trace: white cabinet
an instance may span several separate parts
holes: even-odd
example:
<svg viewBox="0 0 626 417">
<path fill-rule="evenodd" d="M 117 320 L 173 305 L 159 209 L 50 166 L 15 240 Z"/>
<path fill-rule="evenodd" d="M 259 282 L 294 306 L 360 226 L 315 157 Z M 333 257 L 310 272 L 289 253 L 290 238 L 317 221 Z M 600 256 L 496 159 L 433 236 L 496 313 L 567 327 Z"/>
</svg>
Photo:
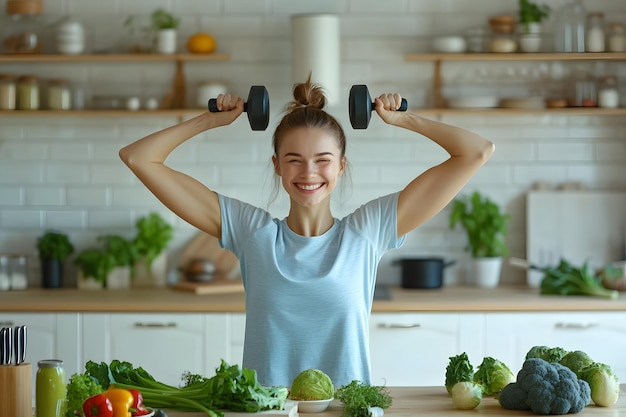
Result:
<svg viewBox="0 0 626 417">
<path fill-rule="evenodd" d="M 188 313 L 166 314 L 146 313 L 148 314 L 109 313 L 105 314 L 84 314 L 84 361 L 109 362 L 114 359 L 125 361 L 144 368 L 158 380 L 173 385 L 179 385 L 183 371 L 207 375 L 212 375 L 220 360 L 229 356 L 229 334 L 227 314 L 194 314 Z"/>
<path fill-rule="evenodd" d="M 14 327 L 20 325 L 27 325 L 27 341 L 26 362 L 31 363 L 33 379 L 33 399 L 34 397 L 35 377 L 37 370 L 37 361 L 45 359 L 59 359 L 63 361 L 67 379 L 78 370 L 82 365 L 81 350 L 80 315 L 76 313 L 5 313 L 0 315 L 0 327 Z"/>
<path fill-rule="evenodd" d="M 626 347 L 626 312 L 594 312 L 532 313 L 486 313 L 486 354 L 498 358 L 507 364 L 515 374 L 520 370 L 526 354 L 532 346 L 539 345 L 554 347 L 561 347 L 568 351 L 579 350 L 587 352 L 595 361 L 609 364 L 622 381 L 626 381 L 626 363 L 623 356 L 624 347 Z"/>
<path fill-rule="evenodd" d="M 370 322 L 370 353 L 372 376 L 371 383 L 376 385 L 399 386 L 433 386 L 442 385 L 445 380 L 445 370 L 451 356 L 466 352 L 472 361 L 482 359 L 483 352 L 484 318 L 483 314 L 462 313 L 373 313 Z"/>
</svg>

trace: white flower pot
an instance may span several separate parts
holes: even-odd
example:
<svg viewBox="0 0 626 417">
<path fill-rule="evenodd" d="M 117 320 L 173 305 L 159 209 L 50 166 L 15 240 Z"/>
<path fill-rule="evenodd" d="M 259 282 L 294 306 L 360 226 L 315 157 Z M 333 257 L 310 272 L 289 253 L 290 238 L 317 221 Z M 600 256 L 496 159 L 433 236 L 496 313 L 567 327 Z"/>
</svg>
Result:
<svg viewBox="0 0 626 417">
<path fill-rule="evenodd" d="M 162 29 L 157 32 L 156 49 L 157 53 L 164 54 L 174 54 L 177 49 L 177 29 Z"/>
<path fill-rule="evenodd" d="M 106 285 L 107 289 L 126 289 L 130 287 L 130 280 L 131 282 L 130 273 L 130 267 L 118 267 L 113 269 L 107 277 L 107 281 Z"/>
<path fill-rule="evenodd" d="M 486 257 L 484 258 L 474 258 L 472 264 L 472 276 L 474 284 L 483 288 L 494 288 L 498 286 L 500 278 L 503 260 L 502 257 Z"/>
<path fill-rule="evenodd" d="M 136 288 L 157 287 L 165 287 L 167 284 L 167 256 L 165 252 L 163 252 L 155 258 L 149 270 L 147 269 L 144 260 L 139 260 L 135 265 L 135 275 L 131 280 L 131 286 Z"/>
<path fill-rule="evenodd" d="M 89 276 L 90 277 L 85 277 L 81 269 L 77 270 L 77 288 L 81 290 L 102 290 L 104 287 L 103 283 L 95 280 L 93 277 Z"/>
<path fill-rule="evenodd" d="M 541 50 L 542 39 L 540 34 L 528 33 L 530 34 L 520 34 L 519 45 L 521 52 L 531 53 L 538 52 Z"/>
</svg>

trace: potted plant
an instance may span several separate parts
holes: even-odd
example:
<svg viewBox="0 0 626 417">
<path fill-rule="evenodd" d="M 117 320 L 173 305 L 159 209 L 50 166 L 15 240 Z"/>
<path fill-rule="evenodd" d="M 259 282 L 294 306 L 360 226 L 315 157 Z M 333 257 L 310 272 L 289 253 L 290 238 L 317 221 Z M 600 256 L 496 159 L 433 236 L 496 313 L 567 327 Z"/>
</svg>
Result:
<svg viewBox="0 0 626 417">
<path fill-rule="evenodd" d="M 74 252 L 74 248 L 67 235 L 59 232 L 48 230 L 37 240 L 37 247 L 41 263 L 42 279 L 42 286 L 45 288 L 58 288 L 62 286 L 63 270 L 63 263 L 67 257 Z"/>
<path fill-rule="evenodd" d="M 156 46 L 157 52 L 163 54 L 172 54 L 176 52 L 177 40 L 177 29 L 180 21 L 171 14 L 163 9 L 160 8 L 154 11 L 151 16 L 153 28 L 157 31 Z"/>
<path fill-rule="evenodd" d="M 507 223 L 510 216 L 501 212 L 500 207 L 476 191 L 469 196 L 463 196 L 454 200 L 449 220 L 449 225 L 452 230 L 459 224 L 465 229 L 468 240 L 466 250 L 470 252 L 473 258 L 474 280 L 479 286 L 494 287 L 498 284 L 502 261 L 502 257 L 508 254 L 508 249 L 504 240 L 507 233 Z M 492 274 L 480 270 L 482 265 L 492 269 Z"/>
<path fill-rule="evenodd" d="M 523 52 L 538 52 L 541 47 L 541 21 L 549 16 L 550 11 L 550 7 L 546 5 L 540 5 L 529 0 L 519 0 L 519 23 L 521 24 L 520 45 L 520 50 Z"/>
<path fill-rule="evenodd" d="M 111 255 L 102 249 L 97 248 L 93 248 L 82 251 L 75 259 L 73 263 L 79 267 L 78 287 L 82 289 L 98 289 L 106 286 L 108 276 L 114 267 L 114 261 Z"/>
<path fill-rule="evenodd" d="M 160 285 L 165 285 L 165 274 L 166 260 L 164 251 L 171 240 L 173 236 L 173 227 L 166 222 L 163 218 L 156 213 L 152 213 L 147 216 L 141 218 L 136 222 L 137 234 L 133 241 L 138 257 L 137 267 L 133 279 L 140 284 L 140 281 L 151 281 L 155 284 Z"/>
</svg>

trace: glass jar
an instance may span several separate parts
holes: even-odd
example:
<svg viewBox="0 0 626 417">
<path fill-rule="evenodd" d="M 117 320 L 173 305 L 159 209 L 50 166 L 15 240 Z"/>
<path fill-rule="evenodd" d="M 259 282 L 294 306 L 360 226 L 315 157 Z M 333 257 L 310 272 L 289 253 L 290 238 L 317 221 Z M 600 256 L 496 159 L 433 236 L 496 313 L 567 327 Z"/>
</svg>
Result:
<svg viewBox="0 0 626 417">
<path fill-rule="evenodd" d="M 6 291 L 10 289 L 10 259 L 8 255 L 0 254 L 0 291 Z"/>
<path fill-rule="evenodd" d="M 26 256 L 17 254 L 12 257 L 10 278 L 11 280 L 11 290 L 23 290 L 27 288 Z"/>
<path fill-rule="evenodd" d="M 604 108 L 615 108 L 619 107 L 619 102 L 620 100 L 618 86 L 616 77 L 609 76 L 603 78 L 599 80 L 598 91 L 598 106 Z"/>
<path fill-rule="evenodd" d="M 570 0 L 567 4 L 557 10 L 556 15 L 554 29 L 554 48 L 556 52 L 585 52 L 585 39 L 586 11 L 581 0 Z"/>
<path fill-rule="evenodd" d="M 63 417 L 65 413 L 65 407 L 66 385 L 65 372 L 63 366 L 63 361 L 54 359 L 48 360 L 40 360 L 38 363 L 38 370 L 36 376 L 36 417 Z"/>
<path fill-rule="evenodd" d="M 16 107 L 16 80 L 14 75 L 10 74 L 0 74 L 0 110 L 14 110 Z"/>
<path fill-rule="evenodd" d="M 39 110 L 39 79 L 34 76 L 26 75 L 18 78 L 17 89 L 17 109 L 22 110 Z"/>
<path fill-rule="evenodd" d="M 620 23 L 615 23 L 608 24 L 608 37 L 607 35 L 608 43 L 608 52 L 622 52 L 626 51 L 626 38 L 624 25 Z"/>
<path fill-rule="evenodd" d="M 43 9 L 42 0 L 7 0 L 6 7 L 7 22 L 3 25 L 2 42 L 0 42 L 0 52 L 8 54 L 36 54 L 41 53 L 41 41 L 40 32 L 44 25 L 39 19 Z"/>
<path fill-rule="evenodd" d="M 48 88 L 48 109 L 55 110 L 71 110 L 71 97 L 72 93 L 68 82 L 65 80 L 58 79 L 60 80 L 50 80 Z"/>
<path fill-rule="evenodd" d="M 568 98 L 568 107 L 597 107 L 597 90 L 596 81 L 590 73 L 582 70 L 578 70 L 573 73 L 570 79 L 570 85 L 568 89 L 570 94 Z"/>
<path fill-rule="evenodd" d="M 605 52 L 605 35 L 604 14 L 599 12 L 588 13 L 586 32 L 586 38 L 585 43 L 587 52 Z"/>
</svg>

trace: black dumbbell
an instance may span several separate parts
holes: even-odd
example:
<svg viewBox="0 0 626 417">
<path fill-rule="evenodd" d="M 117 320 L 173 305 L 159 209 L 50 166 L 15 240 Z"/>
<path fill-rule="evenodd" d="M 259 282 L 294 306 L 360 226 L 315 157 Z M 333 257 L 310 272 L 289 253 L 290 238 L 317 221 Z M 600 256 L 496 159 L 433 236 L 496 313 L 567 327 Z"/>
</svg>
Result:
<svg viewBox="0 0 626 417">
<path fill-rule="evenodd" d="M 373 103 L 366 85 L 352 85 L 349 96 L 349 118 L 353 129 L 366 129 L 370 123 L 371 113 L 375 108 L 375 103 Z M 403 97 L 400 108 L 396 111 L 406 111 L 408 107 L 408 102 Z"/>
<path fill-rule="evenodd" d="M 263 86 L 251 86 L 247 101 L 244 104 L 244 110 L 247 114 L 250 126 L 253 131 L 267 130 L 269 122 L 269 115 L 270 111 L 269 104 L 269 95 L 267 89 Z M 217 112 L 221 111 L 217 107 L 216 100 L 215 98 L 211 98 L 208 103 L 208 108 L 210 112 Z"/>
</svg>

